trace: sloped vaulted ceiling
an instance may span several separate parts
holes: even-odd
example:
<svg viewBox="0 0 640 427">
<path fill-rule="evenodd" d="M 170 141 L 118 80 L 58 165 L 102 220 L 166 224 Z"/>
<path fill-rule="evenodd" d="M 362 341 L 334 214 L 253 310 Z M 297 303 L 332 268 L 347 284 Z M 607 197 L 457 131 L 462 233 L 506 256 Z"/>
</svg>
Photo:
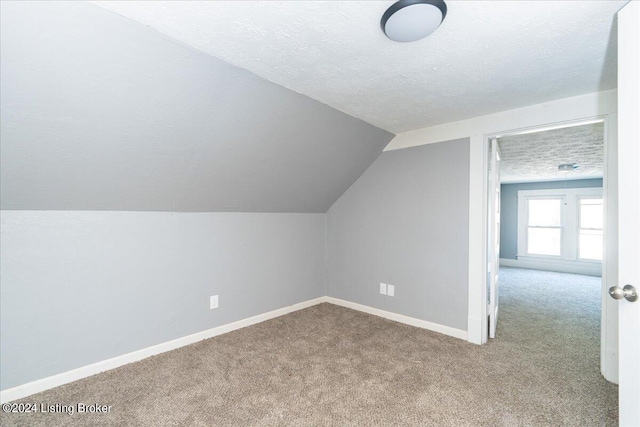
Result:
<svg viewBox="0 0 640 427">
<path fill-rule="evenodd" d="M 394 135 L 330 107 L 170 39 L 146 27 L 91 4 L 80 2 L 1 2 L 1 82 L 1 209 L 45 210 L 236 211 L 259 212 L 325 212 L 378 156 Z"/>
</svg>

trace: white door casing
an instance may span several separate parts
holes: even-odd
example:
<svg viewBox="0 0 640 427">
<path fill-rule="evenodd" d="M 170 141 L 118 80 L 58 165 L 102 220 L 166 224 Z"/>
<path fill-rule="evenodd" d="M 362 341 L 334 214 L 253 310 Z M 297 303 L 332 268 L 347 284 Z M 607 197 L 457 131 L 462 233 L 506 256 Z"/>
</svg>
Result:
<svg viewBox="0 0 640 427">
<path fill-rule="evenodd" d="M 640 1 L 634 0 L 627 4 L 618 14 L 618 224 L 620 232 L 618 238 L 618 283 L 610 283 L 609 286 L 630 284 L 640 290 L 640 119 Z M 618 303 L 619 399 L 620 426 L 640 426 L 640 301 L 630 302 L 622 298 Z"/>
<path fill-rule="evenodd" d="M 489 338 L 495 338 L 496 334 L 499 304 L 499 285 L 498 281 L 499 273 L 500 229 L 500 156 L 497 138 L 492 138 L 490 144 L 489 186 L 488 184 L 489 196 L 488 229 L 488 265 L 489 301 L 488 299 Z"/>
<path fill-rule="evenodd" d="M 616 235 L 606 236 L 609 230 L 614 231 L 617 218 L 615 212 L 617 205 L 609 203 L 617 196 L 617 179 L 607 179 L 615 175 L 617 158 L 615 154 L 617 135 L 617 90 L 609 90 L 521 108 L 470 119 L 459 122 L 443 124 L 398 135 L 387 150 L 441 142 L 458 138 L 470 138 L 469 226 L 468 327 L 468 342 L 480 345 L 488 340 L 487 270 L 488 172 L 490 138 L 546 129 L 555 129 L 572 125 L 591 123 L 605 120 L 605 181 L 603 190 L 607 215 L 605 234 L 607 257 L 614 261 L 610 263 L 603 263 L 603 269 L 609 277 L 617 276 L 617 263 L 613 254 L 617 253 Z M 617 315 L 617 305 L 611 304 L 616 310 L 603 310 L 603 342 L 607 342 L 602 359 L 603 372 L 617 372 L 617 358 L 611 357 L 617 349 L 617 321 L 610 322 L 611 318 Z M 603 291 L 603 302 L 610 300 Z"/>
</svg>

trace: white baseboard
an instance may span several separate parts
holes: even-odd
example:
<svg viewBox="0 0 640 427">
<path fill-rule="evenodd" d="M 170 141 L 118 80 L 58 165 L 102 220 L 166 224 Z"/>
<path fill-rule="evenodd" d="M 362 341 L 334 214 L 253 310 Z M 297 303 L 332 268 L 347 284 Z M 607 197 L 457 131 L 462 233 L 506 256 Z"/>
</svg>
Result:
<svg viewBox="0 0 640 427">
<path fill-rule="evenodd" d="M 325 302 L 327 297 L 320 297 L 227 324 L 142 349 L 88 365 L 38 380 L 0 391 L 0 403 L 8 402 L 19 399 L 81 379 L 156 355 L 239 329 L 249 326 Z"/>
<path fill-rule="evenodd" d="M 429 330 L 464 340 L 467 341 L 467 331 L 462 330 L 442 325 L 411 317 L 371 307 L 332 297 L 325 297 L 327 302 L 337 305 L 374 315 L 405 324 Z"/>
<path fill-rule="evenodd" d="M 531 258 L 509 259 L 500 258 L 500 266 L 512 267 L 550 271 L 596 276 L 601 277 L 602 275 L 602 265 L 598 263 L 581 262 L 577 261 L 553 260 Z"/>
<path fill-rule="evenodd" d="M 467 340 L 467 332 L 465 331 L 418 319 L 370 307 L 331 297 L 324 296 L 227 324 L 125 354 L 21 385 L 0 391 L 0 404 L 12 401 L 94 375 L 159 354 L 169 351 L 207 339 L 262 322 L 322 303 L 326 302 L 374 315 L 402 323 L 433 331 L 457 338 Z"/>
</svg>

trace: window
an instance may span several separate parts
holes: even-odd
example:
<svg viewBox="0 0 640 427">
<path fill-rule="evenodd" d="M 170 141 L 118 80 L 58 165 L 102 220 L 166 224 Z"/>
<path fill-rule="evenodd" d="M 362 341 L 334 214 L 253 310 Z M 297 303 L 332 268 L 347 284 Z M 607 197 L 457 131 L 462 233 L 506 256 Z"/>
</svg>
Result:
<svg viewBox="0 0 640 427">
<path fill-rule="evenodd" d="M 580 205 L 579 210 L 579 242 L 578 253 L 580 259 L 591 260 L 602 260 L 603 252 L 603 226 L 604 220 L 603 203 L 602 198 L 581 198 L 579 201 Z"/>
<path fill-rule="evenodd" d="M 527 254 L 561 256 L 562 240 L 562 224 L 561 220 L 562 214 L 562 199 L 544 199 L 528 199 L 528 205 L 527 218 L 528 222 L 527 227 Z"/>
<path fill-rule="evenodd" d="M 522 190 L 518 192 L 518 258 L 542 258 L 566 261 L 601 262 L 603 254 L 603 230 L 604 216 L 603 211 L 602 188 L 581 188 L 579 189 L 533 190 Z"/>
</svg>

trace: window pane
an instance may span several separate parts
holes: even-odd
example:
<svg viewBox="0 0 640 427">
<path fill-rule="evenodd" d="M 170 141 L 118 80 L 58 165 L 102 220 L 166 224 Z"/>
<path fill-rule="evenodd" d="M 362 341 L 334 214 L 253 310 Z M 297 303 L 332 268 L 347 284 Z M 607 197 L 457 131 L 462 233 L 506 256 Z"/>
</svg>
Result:
<svg viewBox="0 0 640 427">
<path fill-rule="evenodd" d="M 561 226 L 561 207 L 562 199 L 528 199 L 528 226 Z"/>
<path fill-rule="evenodd" d="M 580 199 L 580 228 L 603 229 L 603 208 L 602 199 Z"/>
<path fill-rule="evenodd" d="M 579 237 L 579 256 L 581 259 L 598 260 L 602 260 L 603 252 L 603 236 L 602 231 L 590 230 L 581 230 Z"/>
<path fill-rule="evenodd" d="M 557 228 L 528 228 L 527 250 L 528 254 L 547 255 L 554 255 L 558 256 L 561 255 L 561 229 Z"/>
</svg>

